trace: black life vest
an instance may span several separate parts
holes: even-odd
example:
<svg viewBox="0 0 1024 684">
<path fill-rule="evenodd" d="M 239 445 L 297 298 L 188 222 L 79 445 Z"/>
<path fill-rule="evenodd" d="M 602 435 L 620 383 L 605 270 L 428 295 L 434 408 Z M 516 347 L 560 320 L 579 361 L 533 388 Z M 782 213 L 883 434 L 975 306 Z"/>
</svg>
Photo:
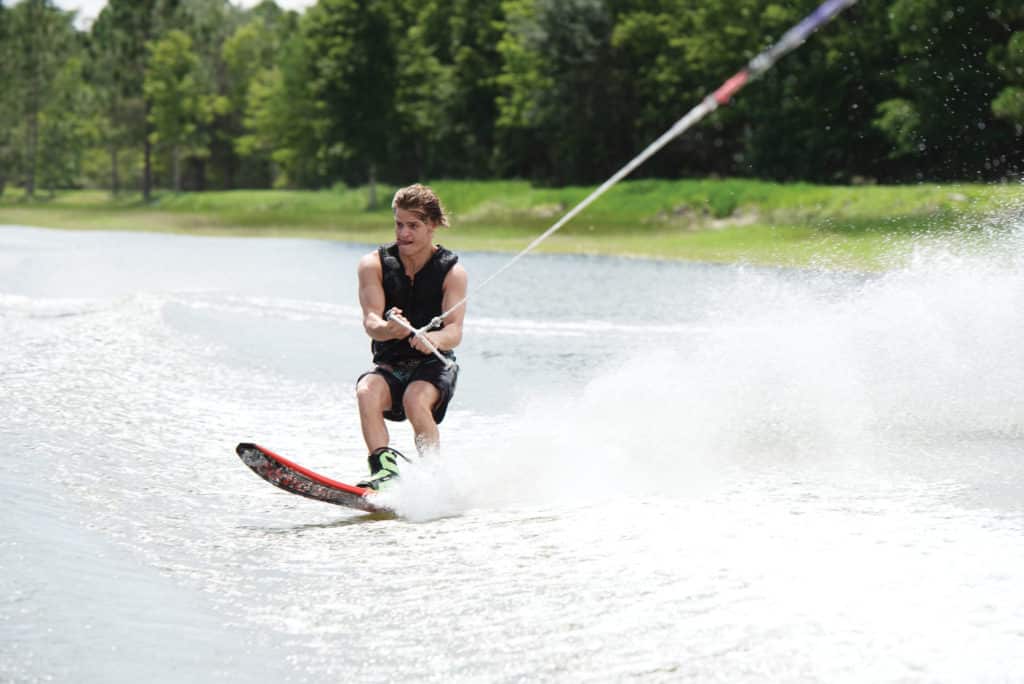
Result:
<svg viewBox="0 0 1024 684">
<path fill-rule="evenodd" d="M 439 245 L 425 265 L 411 279 L 407 276 L 400 258 L 397 243 L 392 243 L 378 248 L 382 271 L 382 283 L 385 295 L 385 307 L 381 315 L 393 307 L 398 307 L 413 326 L 418 329 L 426 325 L 435 317 L 442 313 L 443 293 L 443 283 L 448 273 L 458 260 L 458 255 Z M 404 359 L 423 358 L 423 354 L 411 347 L 406 339 L 381 341 L 372 341 L 373 363 L 393 363 Z M 454 358 L 454 354 L 448 350 L 444 355 Z"/>
</svg>

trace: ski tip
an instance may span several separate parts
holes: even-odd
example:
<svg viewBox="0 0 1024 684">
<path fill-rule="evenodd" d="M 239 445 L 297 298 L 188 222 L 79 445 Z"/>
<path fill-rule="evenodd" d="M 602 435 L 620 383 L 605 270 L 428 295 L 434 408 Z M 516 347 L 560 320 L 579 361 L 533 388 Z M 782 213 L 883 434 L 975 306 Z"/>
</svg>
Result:
<svg viewBox="0 0 1024 684">
<path fill-rule="evenodd" d="M 244 442 L 240 442 L 236 447 L 235 452 L 240 456 L 246 451 L 252 450 L 258 448 L 254 443 Z"/>
</svg>

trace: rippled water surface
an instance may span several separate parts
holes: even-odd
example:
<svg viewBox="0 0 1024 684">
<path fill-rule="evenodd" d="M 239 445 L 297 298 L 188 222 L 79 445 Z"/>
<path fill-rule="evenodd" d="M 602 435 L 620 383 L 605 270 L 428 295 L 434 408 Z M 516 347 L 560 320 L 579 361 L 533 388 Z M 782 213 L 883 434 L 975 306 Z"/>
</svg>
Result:
<svg viewBox="0 0 1024 684">
<path fill-rule="evenodd" d="M 333 478 L 355 481 L 365 468 L 352 387 L 370 358 L 356 303 L 355 264 L 370 247 L 326 242 L 70 232 L 0 227 L 0 428 L 4 501 L 0 512 L 0 681 L 479 681 L 546 680 L 759 681 L 1018 681 L 1024 673 L 1024 237 L 1009 230 L 993 249 L 928 248 L 906 268 L 871 277 L 582 257 L 528 257 L 470 300 L 458 392 L 443 426 L 443 455 L 411 466 L 391 499 L 398 516 L 371 516 L 291 496 L 257 479 L 232 453 L 237 441 L 257 441 Z M 463 254 L 472 285 L 502 266 L 508 256 Z M 397 447 L 413 453 L 408 426 L 391 430 Z"/>
</svg>

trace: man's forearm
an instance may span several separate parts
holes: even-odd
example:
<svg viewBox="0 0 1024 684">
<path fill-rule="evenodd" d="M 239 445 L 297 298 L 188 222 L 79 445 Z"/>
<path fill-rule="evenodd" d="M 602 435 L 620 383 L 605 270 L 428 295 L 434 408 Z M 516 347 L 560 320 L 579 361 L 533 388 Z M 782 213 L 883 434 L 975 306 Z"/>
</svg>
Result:
<svg viewBox="0 0 1024 684">
<path fill-rule="evenodd" d="M 381 342 L 404 337 L 406 332 L 402 329 L 395 330 L 395 325 L 385 320 L 377 314 L 371 312 L 364 320 L 364 329 L 367 334 L 372 340 Z"/>
<path fill-rule="evenodd" d="M 461 327 L 449 326 L 437 331 L 432 332 L 428 335 L 432 342 L 439 350 L 448 351 L 454 349 L 461 341 L 462 334 Z"/>
</svg>

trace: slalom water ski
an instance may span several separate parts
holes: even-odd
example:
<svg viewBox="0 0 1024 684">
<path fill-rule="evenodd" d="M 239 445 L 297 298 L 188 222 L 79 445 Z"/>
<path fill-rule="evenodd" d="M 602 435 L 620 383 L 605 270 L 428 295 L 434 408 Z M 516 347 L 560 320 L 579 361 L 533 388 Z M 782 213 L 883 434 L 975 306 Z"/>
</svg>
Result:
<svg viewBox="0 0 1024 684">
<path fill-rule="evenodd" d="M 374 491 L 332 480 L 288 460 L 261 446 L 251 443 L 240 443 L 236 448 L 236 452 L 243 462 L 264 480 L 286 491 L 319 501 L 348 507 L 370 512 L 385 512 L 391 509 L 376 504 L 368 498 Z"/>
</svg>

